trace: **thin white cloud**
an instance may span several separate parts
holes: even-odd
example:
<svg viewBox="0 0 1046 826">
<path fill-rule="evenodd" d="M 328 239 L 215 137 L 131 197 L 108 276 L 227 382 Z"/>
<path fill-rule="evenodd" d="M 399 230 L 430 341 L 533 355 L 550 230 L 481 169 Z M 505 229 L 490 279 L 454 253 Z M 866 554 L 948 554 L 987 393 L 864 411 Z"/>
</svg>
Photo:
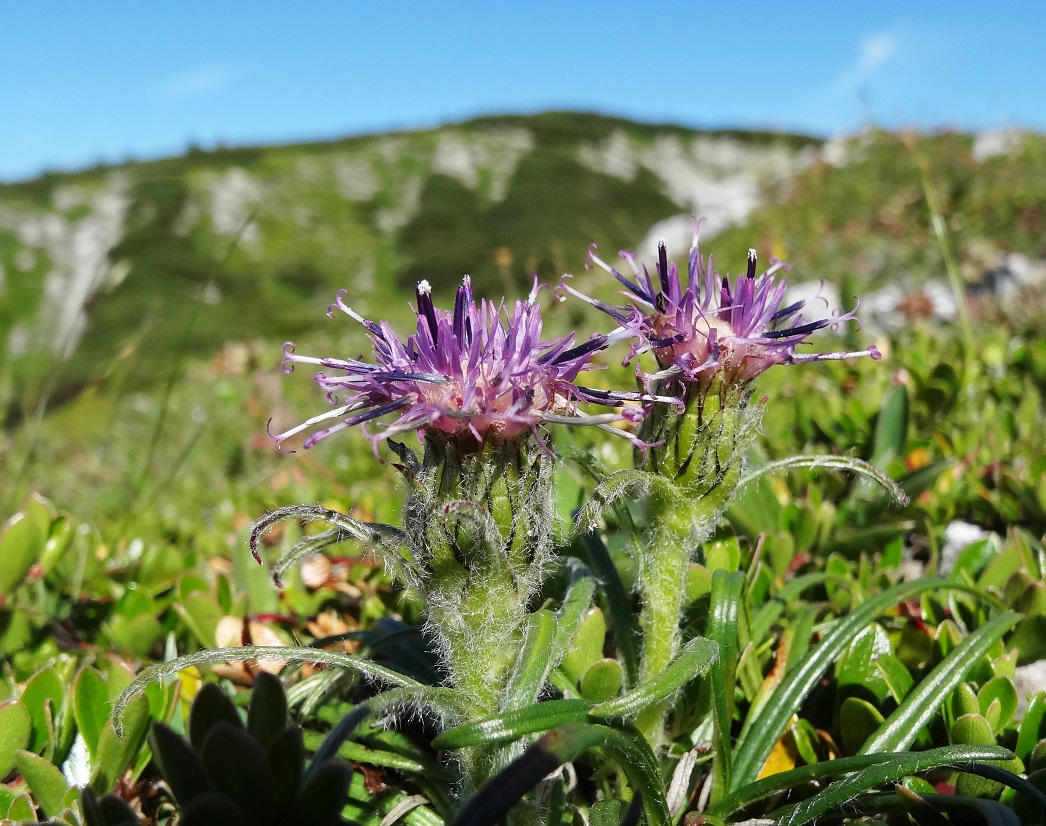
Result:
<svg viewBox="0 0 1046 826">
<path fill-rule="evenodd" d="M 867 94 L 877 75 L 897 61 L 910 59 L 904 46 L 910 37 L 894 32 L 867 32 L 857 43 L 856 53 L 834 73 L 826 73 L 820 84 L 799 94 L 785 105 L 783 122 L 801 124 L 800 128 L 817 129 L 830 133 L 852 130 L 858 125 L 862 106 L 867 106 Z"/>
<path fill-rule="evenodd" d="M 245 77 L 246 71 L 240 66 L 213 66 L 196 68 L 171 77 L 159 84 L 155 90 L 158 97 L 167 100 L 185 100 L 223 91 Z"/>
<path fill-rule="evenodd" d="M 830 96 L 850 95 L 857 92 L 880 68 L 894 57 L 900 51 L 900 38 L 891 33 L 872 33 L 863 37 L 860 43 L 856 59 L 832 79 L 825 87 L 824 94 Z"/>
</svg>

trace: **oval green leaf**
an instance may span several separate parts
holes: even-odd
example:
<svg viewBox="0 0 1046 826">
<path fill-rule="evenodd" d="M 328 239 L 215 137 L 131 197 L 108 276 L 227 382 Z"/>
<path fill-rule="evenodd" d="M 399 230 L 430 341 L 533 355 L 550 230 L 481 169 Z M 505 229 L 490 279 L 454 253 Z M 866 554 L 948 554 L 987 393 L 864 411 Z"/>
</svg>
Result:
<svg viewBox="0 0 1046 826">
<path fill-rule="evenodd" d="M 5 777 L 15 765 L 15 753 L 19 750 L 25 749 L 29 743 L 32 727 L 32 722 L 28 711 L 22 703 L 16 700 L 0 703 L 0 778 Z"/>
<path fill-rule="evenodd" d="M 10 517 L 0 529 L 0 596 L 7 596 L 22 583 L 34 563 L 38 561 L 43 551 L 43 535 L 37 523 L 24 513 L 19 512 Z"/>
<path fill-rule="evenodd" d="M 718 657 L 718 646 L 709 639 L 695 638 L 687 643 L 680 655 L 662 672 L 647 682 L 640 685 L 623 695 L 592 707 L 590 711 L 591 716 L 603 718 L 627 718 L 633 716 L 652 704 L 669 696 L 681 687 L 706 671 Z"/>
<path fill-rule="evenodd" d="M 617 660 L 605 658 L 596 662 L 586 671 L 581 680 L 581 693 L 585 699 L 594 703 L 605 702 L 619 695 L 623 682 L 623 669 Z"/>
<path fill-rule="evenodd" d="M 64 808 L 69 786 L 60 770 L 49 761 L 36 754 L 23 750 L 15 752 L 15 764 L 36 800 L 45 813 L 56 816 L 60 814 Z"/>
<path fill-rule="evenodd" d="M 85 667 L 78 676 L 73 688 L 73 710 L 78 729 L 84 740 L 92 760 L 96 759 L 99 740 L 102 731 L 110 715 L 110 698 L 108 688 L 100 673 L 92 667 Z"/>
</svg>

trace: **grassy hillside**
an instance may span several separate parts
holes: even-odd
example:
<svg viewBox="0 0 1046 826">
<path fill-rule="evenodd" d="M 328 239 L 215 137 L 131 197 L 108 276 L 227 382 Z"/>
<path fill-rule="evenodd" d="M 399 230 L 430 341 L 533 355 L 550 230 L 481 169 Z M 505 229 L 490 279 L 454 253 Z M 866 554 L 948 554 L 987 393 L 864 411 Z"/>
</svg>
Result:
<svg viewBox="0 0 1046 826">
<path fill-rule="evenodd" d="M 1046 138 L 1030 134 L 1010 143 L 1006 152 L 985 157 L 968 134 L 909 136 L 872 132 L 824 147 L 805 138 L 754 133 L 712 133 L 564 113 L 525 117 L 490 117 L 425 132 L 370 136 L 329 143 L 199 152 L 156 162 L 90 170 L 0 188 L 0 342 L 0 403 L 9 423 L 3 435 L 4 497 L 13 502 L 35 488 L 84 515 L 126 513 L 167 501 L 171 485 L 190 486 L 169 501 L 172 519 L 186 502 L 220 491 L 252 513 L 283 500 L 283 494 L 258 493 L 258 484 L 289 485 L 306 500 L 311 492 L 287 476 L 262 431 L 269 417 L 285 427 L 320 409 L 306 371 L 288 380 L 275 374 L 281 341 L 295 339 L 301 352 L 357 354 L 368 347 L 361 329 L 322 316 L 336 289 L 346 286 L 358 311 L 405 324 L 413 281 L 426 277 L 445 297 L 467 271 L 486 295 L 520 294 L 536 271 L 546 283 L 571 270 L 585 289 L 612 296 L 613 286 L 582 268 L 588 243 L 598 242 L 604 255 L 635 245 L 663 220 L 697 213 L 715 222 L 730 204 L 708 193 L 760 193 L 746 218 L 705 243 L 721 270 L 737 272 L 750 245 L 791 261 L 794 281 L 827 280 L 852 296 L 898 280 L 915 292 L 929 279 L 944 279 L 944 252 L 933 231 L 927 193 L 934 197 L 963 278 L 972 283 L 1009 250 L 1046 258 Z M 365 449 L 353 441 L 306 460 L 317 478 L 342 480 L 344 497 L 368 508 L 389 498 L 349 472 Z M 986 323 L 1013 325 L 1033 336 L 1042 318 L 1041 298 L 1031 294 L 1001 321 L 990 306 L 980 309 Z M 554 333 L 601 324 L 576 302 L 550 308 L 546 326 Z M 38 419 L 44 398 L 55 412 Z"/>
<path fill-rule="evenodd" d="M 788 178 L 806 163 L 817 142 L 805 138 L 644 125 L 593 115 L 552 113 L 527 117 L 490 117 L 427 131 L 361 137 L 318 144 L 229 149 L 42 178 L 0 188 L 0 262 L 6 299 L 0 317 L 0 341 L 7 344 L 3 369 L 28 400 L 40 394 L 39 375 L 54 376 L 48 355 L 69 355 L 56 389 L 63 397 L 106 374 L 120 353 L 134 347 L 135 381 L 154 382 L 165 374 L 174 352 L 211 355 L 225 342 L 260 336 L 297 337 L 316 324 L 316 313 L 341 286 L 351 289 L 353 304 L 365 313 L 386 305 L 390 290 L 406 296 L 421 277 L 447 295 L 468 271 L 480 291 L 501 293 L 529 285 L 532 271 L 549 280 L 581 264 L 588 243 L 634 244 L 660 219 L 702 209 L 701 181 L 715 180 L 753 190 Z"/>
</svg>

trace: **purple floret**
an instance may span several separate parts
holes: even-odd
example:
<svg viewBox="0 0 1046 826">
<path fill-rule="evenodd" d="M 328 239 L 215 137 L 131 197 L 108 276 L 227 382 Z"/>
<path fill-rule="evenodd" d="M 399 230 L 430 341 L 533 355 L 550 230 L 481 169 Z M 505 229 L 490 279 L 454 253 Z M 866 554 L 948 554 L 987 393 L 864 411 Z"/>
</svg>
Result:
<svg viewBox="0 0 1046 826">
<path fill-rule="evenodd" d="M 527 301 L 517 301 L 510 316 L 502 303 L 474 302 L 470 277 L 465 276 L 451 312 L 434 307 L 428 282 L 419 282 L 416 293 L 417 330 L 403 342 L 386 322 L 372 322 L 358 315 L 344 301 L 344 291 L 340 291 L 327 313 L 332 319 L 337 309 L 366 327 L 373 346 L 373 362 L 297 355 L 291 342 L 284 346 L 284 371 L 290 373 L 299 362 L 324 368 L 314 376 L 334 408 L 273 437 L 279 450 L 288 438 L 307 430 L 314 431 L 302 442 L 305 449 L 341 430 L 391 416 L 383 426 L 362 430 L 374 444 L 410 432 L 471 438 L 476 442 L 513 440 L 547 422 L 597 425 L 636 441 L 633 435 L 610 426 L 611 422 L 641 420 L 643 412 L 629 403 L 650 400 L 641 394 L 602 391 L 574 384 L 579 374 L 589 368 L 592 355 L 607 346 L 609 339 L 601 335 L 577 345 L 572 335 L 546 343 L 540 340 L 542 323 L 537 301 L 537 282 Z M 615 411 L 592 416 L 579 409 L 579 402 L 615 406 Z"/>
<path fill-rule="evenodd" d="M 827 318 L 806 318 L 807 301 L 781 307 L 788 285 L 778 274 L 788 270 L 788 265 L 772 258 L 770 267 L 757 276 L 756 250 L 749 250 L 747 271 L 733 280 L 714 271 L 711 257 L 701 258 L 696 227 L 688 262 L 688 280 L 684 289 L 676 263 L 669 262 L 664 242 L 659 243 L 659 259 L 654 268 L 659 282 L 655 285 L 646 266 L 638 267 L 633 253 L 620 252 L 632 270 L 632 280 L 596 256 L 594 245 L 589 251 L 590 262 L 607 271 L 626 288 L 631 305 L 617 308 L 587 297 L 563 281 L 559 290 L 581 298 L 614 318 L 620 327 L 610 337 L 631 336 L 635 342 L 625 362 L 644 352 L 652 350 L 660 370 L 645 377 L 648 383 L 664 380 L 707 386 L 717 376 L 732 385 L 743 385 L 774 364 L 790 364 L 864 356 L 880 359 L 882 354 L 873 346 L 861 351 L 797 354 L 796 347 L 809 343 L 809 336 L 818 330 L 856 320 L 856 307 L 850 312 L 837 311 Z"/>
</svg>

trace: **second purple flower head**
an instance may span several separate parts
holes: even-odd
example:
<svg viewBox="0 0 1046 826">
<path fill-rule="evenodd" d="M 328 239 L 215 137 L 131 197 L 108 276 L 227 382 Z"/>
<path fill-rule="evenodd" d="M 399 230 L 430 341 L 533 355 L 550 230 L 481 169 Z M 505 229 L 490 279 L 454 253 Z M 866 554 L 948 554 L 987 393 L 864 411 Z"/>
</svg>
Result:
<svg viewBox="0 0 1046 826">
<path fill-rule="evenodd" d="M 610 273 L 627 291 L 631 306 L 616 308 L 582 294 L 565 282 L 559 288 L 588 302 L 614 318 L 621 333 L 632 334 L 635 342 L 629 357 L 652 350 L 660 371 L 645 377 L 648 383 L 659 382 L 663 392 L 673 386 L 708 386 L 717 376 L 730 386 L 745 385 L 770 366 L 863 356 L 882 358 L 874 345 L 863 351 L 799 354 L 796 347 L 809 343 L 809 335 L 821 329 L 856 320 L 856 309 L 846 313 L 838 311 L 827 317 L 806 317 L 807 302 L 801 301 L 782 307 L 787 289 L 786 279 L 777 275 L 787 270 L 789 265 L 771 258 L 770 267 L 758 275 L 756 250 L 749 250 L 746 273 L 733 279 L 715 273 L 711 257 L 701 259 L 696 228 L 688 260 L 688 280 L 683 287 L 677 265 L 669 261 L 665 244 L 660 242 L 655 283 L 646 266 L 638 266 L 632 253 L 623 251 L 619 254 L 628 262 L 633 275 L 630 279 L 595 255 L 594 246 L 589 253 L 590 262 Z"/>
</svg>

